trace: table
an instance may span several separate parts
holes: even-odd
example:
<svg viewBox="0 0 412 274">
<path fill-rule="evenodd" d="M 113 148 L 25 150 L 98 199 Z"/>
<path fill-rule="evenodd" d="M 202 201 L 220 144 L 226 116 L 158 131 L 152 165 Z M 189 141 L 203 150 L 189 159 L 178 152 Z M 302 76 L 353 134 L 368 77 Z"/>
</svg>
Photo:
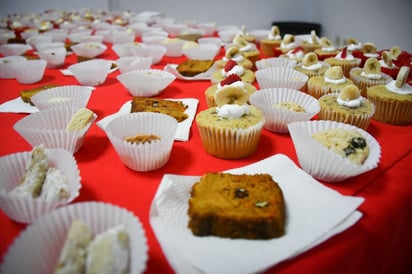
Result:
<svg viewBox="0 0 412 274">
<path fill-rule="evenodd" d="M 371 171 L 339 183 L 323 183 L 329 187 L 345 195 L 364 196 L 365 202 L 358 208 L 364 215 L 354 226 L 295 258 L 283 262 L 271 268 L 268 273 L 412 273 L 412 262 L 409 257 L 412 252 L 412 237 L 410 231 L 412 224 L 412 136 L 412 125 L 402 126 L 391 126 L 373 120 L 368 130 L 381 145 L 382 157 L 378 167 Z M 278 153 L 285 154 L 298 165 L 298 160 L 289 134 L 278 134 L 263 130 L 261 140 L 256 152 L 248 158 L 237 160 L 222 160 L 209 155 L 203 150 L 195 121 L 190 130 L 190 139 L 185 142 L 175 141 L 169 162 L 162 168 L 149 172 L 135 172 L 123 165 L 104 132 L 95 124 L 91 127 L 80 150 L 74 155 L 79 167 L 83 185 L 79 197 L 73 202 L 92 201 L 102 201 L 123 207 L 133 212 L 142 222 L 148 240 L 149 252 L 146 273 L 174 273 L 166 258 L 149 224 L 149 208 L 163 175 L 167 173 L 182 175 L 201 175 L 209 171 L 222 171 L 247 165 Z M 105 83 L 97 87 L 93 93 L 88 105 L 98 116 L 97 120 L 118 111 L 121 106 L 133 96 L 116 80 L 119 70 L 110 74 Z M 31 150 L 31 146 L 13 129 L 13 125 L 28 114 L 0 113 L 0 156 L 18 152 Z M 27 85 L 18 84 L 15 79 L 7 80 L 1 79 L 0 103 L 16 98 L 21 90 L 51 83 L 62 85 L 77 85 L 75 78 L 62 75 L 59 69 L 47 69 L 43 78 L 39 83 Z M 176 80 L 158 97 L 165 98 L 199 98 L 198 112 L 206 108 L 204 92 L 211 83 L 207 81 L 190 81 Z M 0 212 L 1 235 L 0 246 L 0 253 L 2 257 L 14 240 L 28 225 L 11 221 L 4 213 Z M 153 67 L 162 69 L 168 63 L 179 63 L 186 57 L 164 57 L 161 62 Z M 100 58 L 114 60 L 118 58 L 110 47 Z M 76 62 L 76 56 L 68 55 L 64 68 Z M 217 59 L 223 56 L 222 51 Z"/>
</svg>

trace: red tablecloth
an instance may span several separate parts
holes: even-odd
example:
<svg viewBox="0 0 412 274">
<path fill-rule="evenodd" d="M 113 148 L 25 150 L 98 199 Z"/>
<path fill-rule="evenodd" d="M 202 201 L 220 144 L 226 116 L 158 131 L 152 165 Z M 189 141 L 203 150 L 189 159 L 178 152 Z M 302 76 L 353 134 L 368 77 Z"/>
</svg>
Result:
<svg viewBox="0 0 412 274">
<path fill-rule="evenodd" d="M 412 125 L 404 126 L 392 126 L 373 121 L 368 130 L 381 145 L 382 157 L 378 167 L 370 172 L 339 183 L 325 185 L 346 195 L 354 195 L 364 197 L 366 201 L 358 208 L 364 215 L 354 226 L 295 258 L 283 262 L 269 270 L 269 273 L 412 273 L 412 237 L 410 231 L 412 224 Z M 75 155 L 80 171 L 83 185 L 79 197 L 73 202 L 90 201 L 103 201 L 123 207 L 133 212 L 141 221 L 145 230 L 149 247 L 149 257 L 146 273 L 174 273 L 162 251 L 149 222 L 149 210 L 153 197 L 164 174 L 168 173 L 182 175 L 201 175 L 208 171 L 221 171 L 246 165 L 278 153 L 285 154 L 299 165 L 292 141 L 288 134 L 277 134 L 264 130 L 258 149 L 251 157 L 239 160 L 223 160 L 210 156 L 203 150 L 195 121 L 190 129 L 190 139 L 186 142 L 175 141 L 169 162 L 159 170 L 143 173 L 132 171 L 123 165 L 104 132 L 95 123 L 88 133 L 82 147 Z M 119 71 L 110 74 L 104 84 L 95 88 L 88 105 L 98 116 L 98 120 L 118 111 L 121 106 L 132 97 L 116 78 Z M 31 146 L 13 129 L 13 125 L 28 114 L 0 113 L 0 157 L 12 153 L 31 150 Z M 1 80 L 0 103 L 16 98 L 21 90 L 51 83 L 62 85 L 78 84 L 74 77 L 63 76 L 58 69 L 47 69 L 41 82 L 29 85 L 18 84 L 16 80 Z M 158 97 L 167 98 L 199 98 L 198 111 L 206 108 L 204 92 L 211 83 L 207 81 L 188 81 L 176 80 Z M 1 235 L 0 240 L 0 253 L 2 258 L 14 239 L 28 226 L 10 220 L 4 213 L 0 212 Z M 174 58 L 165 57 L 161 62 L 153 67 L 162 68 L 169 63 L 180 63 L 185 57 Z M 114 60 L 118 58 L 110 48 L 101 58 Z M 66 58 L 65 68 L 76 62 L 76 57 L 72 54 Z"/>
</svg>

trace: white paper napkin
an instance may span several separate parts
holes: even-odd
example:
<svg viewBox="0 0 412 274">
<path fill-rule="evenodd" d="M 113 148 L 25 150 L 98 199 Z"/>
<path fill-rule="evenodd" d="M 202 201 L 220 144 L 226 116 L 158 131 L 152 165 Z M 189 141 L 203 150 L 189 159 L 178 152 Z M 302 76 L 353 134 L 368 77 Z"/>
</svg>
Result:
<svg viewBox="0 0 412 274">
<path fill-rule="evenodd" d="M 187 77 L 180 74 L 177 70 L 177 64 L 167 64 L 166 66 L 165 64 L 164 70 L 169 72 L 176 76 L 177 79 L 191 81 L 205 80 L 209 80 L 211 79 L 211 75 L 217 70 L 217 68 L 215 64 L 207 71 L 196 75 L 192 77 Z"/>
<path fill-rule="evenodd" d="M 177 132 L 176 130 L 175 140 L 180 141 L 186 141 L 189 139 L 190 129 L 196 113 L 198 104 L 198 99 L 190 98 L 185 98 L 181 99 L 168 99 L 171 100 L 176 100 L 181 101 L 188 106 L 186 113 L 188 114 L 188 118 L 183 121 L 178 123 Z M 104 130 L 110 121 L 119 116 L 125 114 L 130 113 L 131 105 L 131 101 L 126 101 L 128 102 L 124 103 L 117 113 L 107 116 L 96 123 L 100 128 Z"/>
<path fill-rule="evenodd" d="M 363 215 L 355 209 L 365 200 L 363 198 L 344 196 L 322 185 L 298 167 L 286 155 L 278 154 L 254 164 L 240 168 L 227 171 L 235 174 L 246 173 L 250 174 L 259 173 L 269 173 L 279 184 L 283 191 L 287 208 L 286 234 L 282 237 L 269 240 L 258 240 L 228 239 L 216 237 L 198 237 L 193 235 L 187 226 L 188 222 L 187 210 L 191 187 L 198 180 L 200 176 L 188 176 L 164 175 L 151 207 L 150 220 L 153 229 L 171 265 L 177 273 L 252 273 L 264 271 L 284 260 L 292 258 L 353 225 Z"/>
<path fill-rule="evenodd" d="M 34 113 L 39 111 L 40 110 L 36 107 L 28 103 L 26 103 L 20 98 L 22 97 L 19 97 L 12 100 L 6 102 L 0 105 L 0 112 L 20 113 Z"/>
</svg>

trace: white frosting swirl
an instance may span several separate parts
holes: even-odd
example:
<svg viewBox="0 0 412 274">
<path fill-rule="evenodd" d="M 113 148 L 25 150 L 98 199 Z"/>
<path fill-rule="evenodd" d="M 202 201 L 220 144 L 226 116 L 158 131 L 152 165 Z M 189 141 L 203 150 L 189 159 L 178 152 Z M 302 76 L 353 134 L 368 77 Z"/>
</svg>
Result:
<svg viewBox="0 0 412 274">
<path fill-rule="evenodd" d="M 238 81 L 234 82 L 228 85 L 224 85 L 224 87 L 228 86 L 233 87 L 240 87 L 244 88 L 245 87 L 245 83 L 242 81 Z M 223 86 L 221 86 L 220 81 L 217 85 L 217 88 L 216 93 L 218 93 Z"/>
<path fill-rule="evenodd" d="M 295 51 L 296 50 L 291 50 L 286 53 L 287 57 L 288 57 L 292 59 L 299 59 L 303 58 L 304 54 L 304 51 L 303 50 L 299 50 Z"/>
<path fill-rule="evenodd" d="M 364 53 L 364 56 L 370 58 L 375 58 L 379 57 L 379 54 L 377 53 Z"/>
<path fill-rule="evenodd" d="M 406 83 L 401 87 L 399 89 L 396 85 L 396 80 L 393 80 L 386 84 L 386 88 L 390 91 L 396 93 L 404 95 L 407 95 L 412 94 L 412 86 Z"/>
<path fill-rule="evenodd" d="M 290 50 L 296 48 L 297 45 L 296 42 L 293 42 L 286 44 L 283 42 L 281 42 L 280 48 L 283 50 Z"/>
<path fill-rule="evenodd" d="M 346 56 L 344 59 L 342 56 L 342 51 L 338 53 L 335 57 L 336 59 L 343 60 L 354 60 L 354 56 L 352 55 L 350 51 L 348 51 L 346 52 Z"/>
<path fill-rule="evenodd" d="M 340 96 L 338 96 L 337 99 L 337 103 L 340 105 L 347 106 L 345 107 L 355 108 L 360 107 L 363 103 L 365 99 L 363 97 L 359 96 L 358 98 L 350 100 L 342 100 Z"/>
<path fill-rule="evenodd" d="M 318 70 L 322 68 L 322 64 L 319 62 L 308 66 L 306 66 L 302 64 L 302 68 L 307 70 L 311 70 L 313 71 Z"/>
<path fill-rule="evenodd" d="M 221 75 L 224 77 L 229 76 L 227 75 L 235 74 L 239 76 L 242 76 L 245 72 L 245 71 L 244 67 L 239 65 L 235 65 L 231 70 L 227 71 L 226 72 L 223 68 L 221 71 Z"/>
<path fill-rule="evenodd" d="M 244 52 L 255 51 L 256 49 L 256 47 L 250 43 L 247 44 L 247 45 L 240 48 L 239 50 L 240 52 Z"/>
<path fill-rule="evenodd" d="M 237 62 L 238 63 L 243 61 L 244 59 L 244 58 L 241 54 L 237 54 L 239 55 L 236 55 L 231 58 L 230 59 L 225 56 L 221 59 L 224 61 L 227 61 L 232 60 Z"/>
<path fill-rule="evenodd" d="M 273 33 L 269 33 L 267 37 L 269 40 L 281 40 L 281 35 L 277 34 L 278 35 L 273 35 Z"/>
<path fill-rule="evenodd" d="M 249 114 L 250 112 L 249 106 L 246 104 L 242 105 L 232 104 L 226 104 L 221 107 L 216 107 L 216 110 L 218 114 L 221 118 L 230 119 L 234 119 L 239 118 L 246 114 Z"/>
<path fill-rule="evenodd" d="M 396 68 L 396 67 L 392 62 L 392 66 L 388 66 L 388 64 L 383 60 L 379 60 L 379 62 L 381 66 L 381 67 L 390 68 Z"/>
<path fill-rule="evenodd" d="M 358 50 L 356 49 L 361 49 L 362 45 L 362 43 L 357 43 L 359 44 L 351 44 L 347 45 L 347 50 L 349 51 Z"/>
<path fill-rule="evenodd" d="M 336 50 L 336 47 L 332 46 L 328 46 L 330 47 L 322 47 L 321 50 L 327 52 L 332 52 Z"/>
<path fill-rule="evenodd" d="M 343 77 L 339 79 L 332 79 L 325 76 L 324 79 L 325 82 L 335 84 L 342 84 L 346 82 L 346 78 L 344 77 Z"/>
<path fill-rule="evenodd" d="M 361 72 L 361 76 L 365 77 L 369 79 L 378 80 L 382 78 L 382 75 L 380 74 L 368 74 L 363 71 Z"/>
</svg>

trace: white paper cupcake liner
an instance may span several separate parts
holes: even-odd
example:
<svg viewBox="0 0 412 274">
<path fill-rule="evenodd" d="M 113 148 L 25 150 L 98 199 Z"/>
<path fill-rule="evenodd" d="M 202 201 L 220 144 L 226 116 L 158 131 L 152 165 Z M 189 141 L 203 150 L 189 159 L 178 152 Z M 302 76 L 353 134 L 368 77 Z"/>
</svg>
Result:
<svg viewBox="0 0 412 274">
<path fill-rule="evenodd" d="M 11 79 L 15 78 L 15 74 L 16 74 L 15 70 L 13 69 L 16 64 L 13 63 L 21 62 L 25 62 L 26 60 L 26 58 L 22 56 L 6 56 L 8 57 L 4 57 L 0 58 L 0 78 L 5 79 Z"/>
<path fill-rule="evenodd" d="M 31 46 L 26 44 L 18 44 L 8 43 L 10 44 L 6 44 L 0 45 L 0 53 L 5 56 L 14 56 L 21 55 L 28 51 L 29 50 L 31 50 Z"/>
<path fill-rule="evenodd" d="M 182 48 L 183 50 L 183 45 L 185 42 L 184 40 L 174 41 L 168 42 L 170 41 L 164 40 L 160 42 L 160 45 L 164 46 L 166 49 L 165 56 L 170 57 L 179 57 L 183 55 Z"/>
<path fill-rule="evenodd" d="M 24 62 L 19 62 L 13 63 L 13 68 L 17 81 L 22 84 L 30 84 L 38 82 L 43 78 L 47 63 L 47 61 L 40 59 L 36 59 L 38 60 L 28 60 Z"/>
<path fill-rule="evenodd" d="M 76 55 L 79 56 L 90 58 L 94 58 L 102 54 L 107 50 L 107 46 L 106 45 L 102 43 L 92 42 L 85 42 L 77 44 L 71 46 L 71 48 Z"/>
<path fill-rule="evenodd" d="M 70 120 L 79 109 L 78 107 L 56 107 L 54 108 L 48 108 L 29 115 L 21 119 L 14 125 L 14 129 L 29 143 L 34 147 L 43 144 L 47 148 L 63 148 L 74 154 L 79 150 L 86 136 L 86 134 L 97 117 L 95 114 L 90 122 L 82 129 L 78 131 L 67 131 L 66 128 Z"/>
<path fill-rule="evenodd" d="M 258 70 L 255 73 L 256 79 L 259 85 L 260 89 L 273 88 L 286 88 L 299 90 L 304 86 L 308 79 L 308 76 L 292 68 L 278 67 L 272 67 L 264 69 Z"/>
<path fill-rule="evenodd" d="M 85 61 L 71 65 L 68 68 L 69 70 L 80 84 L 86 86 L 96 86 L 102 84 L 106 81 L 107 75 L 112 65 L 111 61 L 100 59 L 91 60 Z"/>
<path fill-rule="evenodd" d="M 197 47 L 183 48 L 182 51 L 185 56 L 189 59 L 198 60 L 213 60 L 216 56 L 218 53 L 220 49 L 220 47 L 213 44 L 199 44 L 199 46 Z"/>
<path fill-rule="evenodd" d="M 256 62 L 255 64 L 257 69 L 260 70 L 272 67 L 283 67 L 292 68 L 296 66 L 297 64 L 297 60 L 293 60 L 288 58 L 276 57 L 273 57 L 269 58 L 264 58 L 257 61 Z"/>
<path fill-rule="evenodd" d="M 105 130 L 108 137 L 121 160 L 125 165 L 133 170 L 145 172 L 157 169 L 163 166 L 168 162 L 171 152 L 178 123 L 173 117 L 164 114 L 147 112 L 141 112 L 139 113 L 130 113 L 122 115 L 112 120 L 107 126 Z M 138 135 L 156 135 L 161 139 L 150 143 L 140 144 L 132 144 L 125 141 L 124 137 L 132 137 Z"/>
<path fill-rule="evenodd" d="M 141 70 L 137 70 L 125 73 L 119 74 L 117 77 L 118 80 L 133 96 L 148 97 L 154 96 L 159 94 L 169 85 L 175 80 L 176 76 L 171 73 L 164 70 L 154 69 L 145 69 Z"/>
<path fill-rule="evenodd" d="M 157 64 L 161 61 L 165 54 L 167 50 L 164 46 L 156 44 L 143 44 L 142 42 L 142 46 L 141 48 L 137 47 L 134 47 L 130 48 L 131 54 L 131 55 L 136 56 L 149 57 L 150 55 L 153 59 L 152 62 L 152 65 Z"/>
<path fill-rule="evenodd" d="M 67 52 L 66 48 L 62 47 L 60 48 L 55 48 L 43 50 L 39 50 L 38 54 L 40 58 L 47 61 L 47 67 L 50 68 L 57 68 L 63 66 L 66 58 L 66 54 Z"/>
<path fill-rule="evenodd" d="M 84 86 L 69 85 L 65 86 L 62 86 L 51 88 L 47 90 L 37 93 L 31 97 L 31 100 L 36 107 L 41 110 L 52 107 L 61 107 L 72 106 L 80 108 L 82 107 L 86 107 L 91 95 L 93 88 Z"/>
<path fill-rule="evenodd" d="M 250 103 L 264 112 L 265 119 L 265 123 L 264 127 L 270 131 L 282 133 L 288 133 L 288 124 L 292 122 L 305 121 L 309 120 L 317 114 L 320 109 L 318 101 L 315 98 L 297 90 L 282 88 L 272 88 L 270 89 L 266 89 L 260 90 L 252 94 L 249 98 Z M 302 106 L 305 110 L 305 112 L 297 112 L 280 109 L 273 105 L 282 102 L 292 102 Z"/>
<path fill-rule="evenodd" d="M 64 48 L 65 46 L 66 45 L 62 42 L 52 42 L 48 43 L 41 43 L 36 45 L 37 47 L 38 52 L 40 52 L 46 50 L 60 48 Z"/>
<path fill-rule="evenodd" d="M 33 222 L 41 216 L 48 212 L 73 201 L 79 194 L 81 187 L 80 176 L 76 161 L 72 155 L 67 150 L 61 149 L 45 149 L 49 162 L 49 166 L 55 167 L 62 171 L 67 176 L 69 186 L 70 194 L 69 198 L 62 201 L 47 201 L 40 197 L 36 198 L 29 196 L 14 195 L 9 192 L 19 185 L 24 175 L 26 165 L 31 155 L 31 151 L 16 153 L 0 157 L 0 206 L 7 216 L 15 221 L 25 223 L 29 223 Z"/>
<path fill-rule="evenodd" d="M 380 144 L 366 131 L 351 125 L 333 121 L 323 120 L 321 121 L 310 121 L 290 123 L 288 126 L 301 167 L 308 173 L 317 179 L 328 182 L 339 182 L 351 177 L 364 173 L 377 167 L 381 154 Z M 369 156 L 362 165 L 358 165 L 328 149 L 313 138 L 311 134 L 331 128 L 354 129 L 360 132 L 366 140 L 369 148 Z"/>
<path fill-rule="evenodd" d="M 47 214 L 28 227 L 19 235 L 10 247 L 5 255 L 1 269 L 1 273 L 53 273 L 69 229 L 73 221 L 77 220 L 81 220 L 89 226 L 94 237 L 97 234 L 119 225 L 124 225 L 129 237 L 129 249 L 130 253 L 129 262 L 129 273 L 142 273 L 145 271 L 148 258 L 148 250 L 147 241 L 144 229 L 138 217 L 126 209 L 106 203 L 94 202 L 82 202 L 63 207 Z"/>
<path fill-rule="evenodd" d="M 153 61 L 153 57 L 149 56 L 150 57 L 129 56 L 126 56 L 118 59 L 117 58 L 116 64 L 118 67 L 121 73 L 125 73 L 136 70 L 146 69 L 150 69 L 151 66 Z"/>
</svg>

